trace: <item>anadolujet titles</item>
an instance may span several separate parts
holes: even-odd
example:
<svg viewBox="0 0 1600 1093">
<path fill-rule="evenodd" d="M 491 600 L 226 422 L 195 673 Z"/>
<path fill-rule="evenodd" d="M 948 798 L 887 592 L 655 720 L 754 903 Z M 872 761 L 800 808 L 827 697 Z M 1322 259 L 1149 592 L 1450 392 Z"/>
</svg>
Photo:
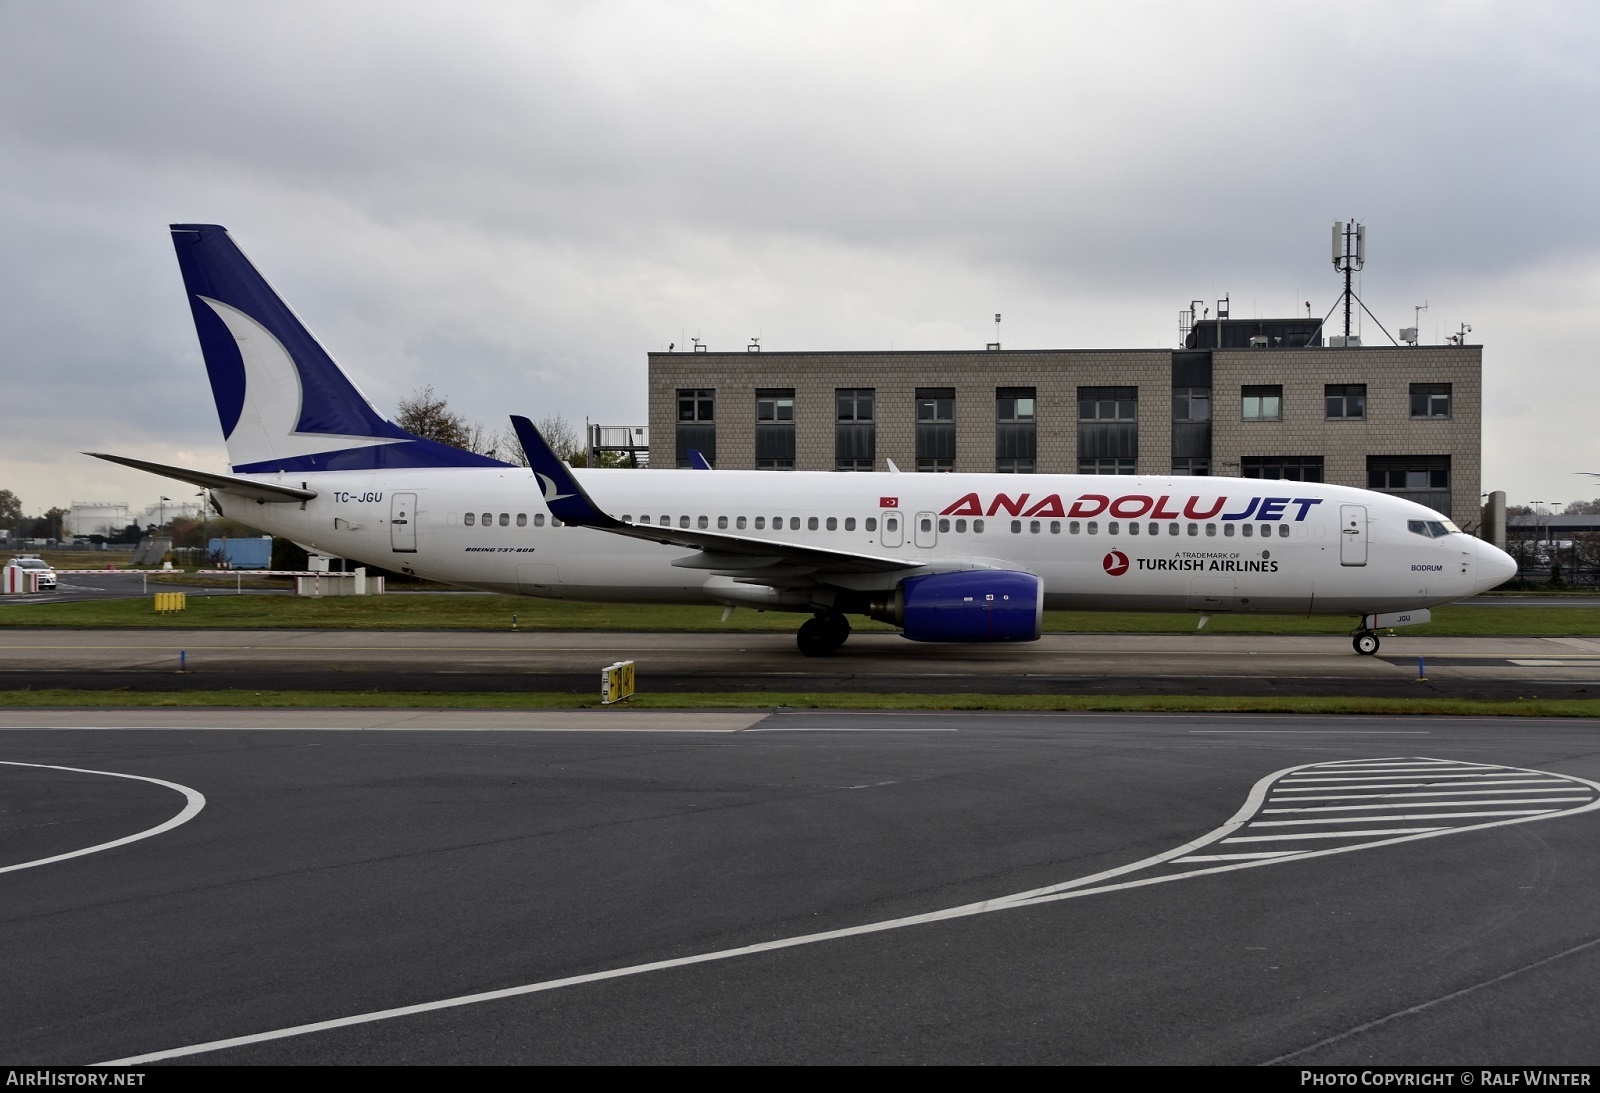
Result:
<svg viewBox="0 0 1600 1093">
<path fill-rule="evenodd" d="M 558 458 L 526 417 L 511 419 L 531 467 L 518 466 L 411 435 L 379 414 L 218 225 L 182 224 L 170 229 L 232 466 L 223 474 L 90 453 L 207 488 L 223 513 L 322 553 L 471 588 L 558 599 L 720 605 L 809 614 L 797 633 L 802 653 L 830 654 L 848 639 L 852 613 L 890 622 L 911 640 L 938 642 L 1030 641 L 1039 637 L 1044 609 L 1353 616 L 1355 649 L 1373 654 L 1377 628 L 1426 621 L 1429 608 L 1495 587 L 1517 571 L 1509 555 L 1459 529 L 1435 511 L 1399 497 L 1330 484 L 1207 477 L 572 469 Z"/>
</svg>

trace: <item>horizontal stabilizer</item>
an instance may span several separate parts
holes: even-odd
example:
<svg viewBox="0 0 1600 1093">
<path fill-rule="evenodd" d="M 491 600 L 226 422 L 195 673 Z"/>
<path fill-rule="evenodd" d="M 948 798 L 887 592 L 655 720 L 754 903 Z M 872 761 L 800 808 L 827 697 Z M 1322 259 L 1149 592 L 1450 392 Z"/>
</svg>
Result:
<svg viewBox="0 0 1600 1093">
<path fill-rule="evenodd" d="M 301 502 L 317 497 L 317 491 L 273 483 L 266 483 L 220 474 L 166 465 L 103 453 L 88 452 L 84 454 L 158 475 L 265 503 L 280 503 Z"/>
</svg>

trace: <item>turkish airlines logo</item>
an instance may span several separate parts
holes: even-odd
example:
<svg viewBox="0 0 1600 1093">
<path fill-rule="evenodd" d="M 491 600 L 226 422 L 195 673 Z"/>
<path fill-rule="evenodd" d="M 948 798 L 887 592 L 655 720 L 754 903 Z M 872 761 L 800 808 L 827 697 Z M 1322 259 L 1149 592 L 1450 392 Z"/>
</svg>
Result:
<svg viewBox="0 0 1600 1093">
<path fill-rule="evenodd" d="M 1110 576 L 1120 576 L 1127 572 L 1130 564 L 1128 556 L 1119 550 L 1114 550 L 1106 553 L 1102 563 L 1105 570 Z"/>
</svg>

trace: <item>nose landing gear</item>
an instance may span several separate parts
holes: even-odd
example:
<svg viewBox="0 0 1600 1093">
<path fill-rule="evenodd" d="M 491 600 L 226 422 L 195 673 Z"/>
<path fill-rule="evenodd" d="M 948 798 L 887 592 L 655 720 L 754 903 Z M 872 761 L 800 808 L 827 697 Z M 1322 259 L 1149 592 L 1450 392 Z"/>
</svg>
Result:
<svg viewBox="0 0 1600 1093">
<path fill-rule="evenodd" d="M 818 615 L 802 624 L 797 633 L 797 645 L 802 654 L 813 657 L 830 655 L 846 642 L 851 632 L 851 627 L 845 615 L 836 611 Z"/>
<path fill-rule="evenodd" d="M 1378 636 L 1370 630 L 1360 630 L 1353 637 L 1352 642 L 1354 650 L 1359 654 L 1369 656 L 1376 654 L 1379 650 L 1380 644 Z"/>
</svg>

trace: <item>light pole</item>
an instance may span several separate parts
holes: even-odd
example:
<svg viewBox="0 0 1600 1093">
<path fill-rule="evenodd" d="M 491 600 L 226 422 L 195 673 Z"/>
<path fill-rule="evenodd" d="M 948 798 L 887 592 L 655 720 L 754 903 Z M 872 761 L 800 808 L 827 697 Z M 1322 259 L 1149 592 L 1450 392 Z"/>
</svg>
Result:
<svg viewBox="0 0 1600 1093">
<path fill-rule="evenodd" d="M 160 499 L 159 511 L 158 530 L 162 530 L 166 528 L 166 523 L 164 513 L 165 504 L 173 499 L 166 496 L 161 496 Z"/>
</svg>

